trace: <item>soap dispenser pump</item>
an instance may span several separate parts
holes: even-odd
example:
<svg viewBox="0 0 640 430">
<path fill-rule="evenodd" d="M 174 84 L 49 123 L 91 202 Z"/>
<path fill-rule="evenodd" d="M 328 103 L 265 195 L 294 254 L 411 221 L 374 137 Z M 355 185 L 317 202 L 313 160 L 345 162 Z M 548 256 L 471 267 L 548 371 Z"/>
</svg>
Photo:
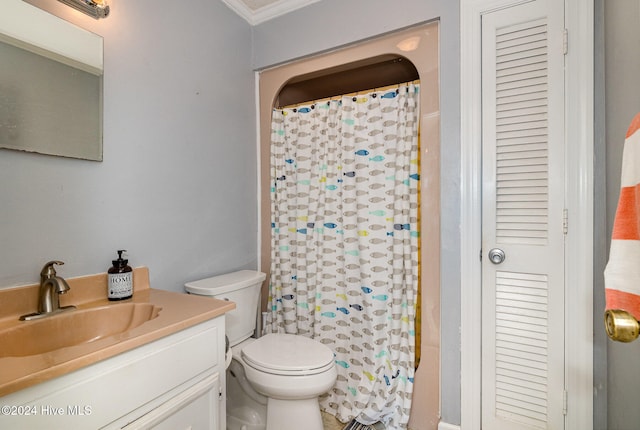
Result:
<svg viewBox="0 0 640 430">
<path fill-rule="evenodd" d="M 108 271 L 108 300 L 114 301 L 127 299 L 132 297 L 133 293 L 133 270 L 128 264 L 128 260 L 122 258 L 122 253 L 127 251 L 125 250 L 119 250 L 117 251 L 119 259 L 115 260 L 112 260 L 112 266 Z"/>
</svg>

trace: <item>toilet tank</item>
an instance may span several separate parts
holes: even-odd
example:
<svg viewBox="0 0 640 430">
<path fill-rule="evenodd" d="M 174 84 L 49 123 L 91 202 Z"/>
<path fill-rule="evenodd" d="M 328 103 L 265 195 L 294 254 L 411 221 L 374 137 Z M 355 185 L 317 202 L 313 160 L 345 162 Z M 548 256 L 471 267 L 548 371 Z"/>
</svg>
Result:
<svg viewBox="0 0 640 430">
<path fill-rule="evenodd" d="M 252 335 L 256 327 L 256 323 L 259 312 L 259 302 L 261 286 L 266 276 L 263 272 L 248 270 L 243 270 L 186 283 L 185 290 L 191 294 L 209 296 L 217 299 L 231 301 L 236 304 L 236 309 L 225 313 L 226 334 L 229 340 L 230 345 L 234 346 Z"/>
</svg>

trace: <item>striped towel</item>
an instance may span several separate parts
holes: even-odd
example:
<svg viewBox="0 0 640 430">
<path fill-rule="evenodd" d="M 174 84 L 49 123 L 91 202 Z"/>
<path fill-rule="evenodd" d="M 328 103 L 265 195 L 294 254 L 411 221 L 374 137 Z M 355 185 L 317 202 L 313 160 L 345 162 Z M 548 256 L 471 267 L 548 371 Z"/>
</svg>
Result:
<svg viewBox="0 0 640 430">
<path fill-rule="evenodd" d="M 621 190 L 613 229 L 609 260 L 604 272 L 605 284 L 606 308 L 624 310 L 640 321 L 640 112 L 632 121 L 627 132 L 623 150 L 621 181 Z"/>
</svg>

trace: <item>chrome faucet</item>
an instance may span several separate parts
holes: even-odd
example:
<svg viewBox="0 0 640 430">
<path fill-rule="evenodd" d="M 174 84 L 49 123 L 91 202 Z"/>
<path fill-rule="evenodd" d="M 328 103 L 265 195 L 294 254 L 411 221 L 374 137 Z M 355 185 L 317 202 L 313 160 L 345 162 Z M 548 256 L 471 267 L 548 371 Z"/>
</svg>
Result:
<svg viewBox="0 0 640 430">
<path fill-rule="evenodd" d="M 57 276 L 54 265 L 63 265 L 64 263 L 60 261 L 51 261 L 45 264 L 40 274 L 40 282 L 38 306 L 38 312 L 21 316 L 20 320 L 29 320 L 36 319 L 73 309 L 75 309 L 75 306 L 68 306 L 60 307 L 59 300 L 59 295 L 67 293 L 71 289 L 63 277 Z"/>
</svg>

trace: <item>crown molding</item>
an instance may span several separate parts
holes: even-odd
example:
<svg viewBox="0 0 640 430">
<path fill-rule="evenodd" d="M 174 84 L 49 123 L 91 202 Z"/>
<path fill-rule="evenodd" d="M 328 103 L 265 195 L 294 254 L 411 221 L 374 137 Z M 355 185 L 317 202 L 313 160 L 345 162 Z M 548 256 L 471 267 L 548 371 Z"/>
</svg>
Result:
<svg viewBox="0 0 640 430">
<path fill-rule="evenodd" d="M 242 0 L 221 0 L 230 8 L 253 26 L 301 8 L 320 1 L 321 0 L 277 0 L 270 4 L 255 10 L 250 9 Z"/>
</svg>

